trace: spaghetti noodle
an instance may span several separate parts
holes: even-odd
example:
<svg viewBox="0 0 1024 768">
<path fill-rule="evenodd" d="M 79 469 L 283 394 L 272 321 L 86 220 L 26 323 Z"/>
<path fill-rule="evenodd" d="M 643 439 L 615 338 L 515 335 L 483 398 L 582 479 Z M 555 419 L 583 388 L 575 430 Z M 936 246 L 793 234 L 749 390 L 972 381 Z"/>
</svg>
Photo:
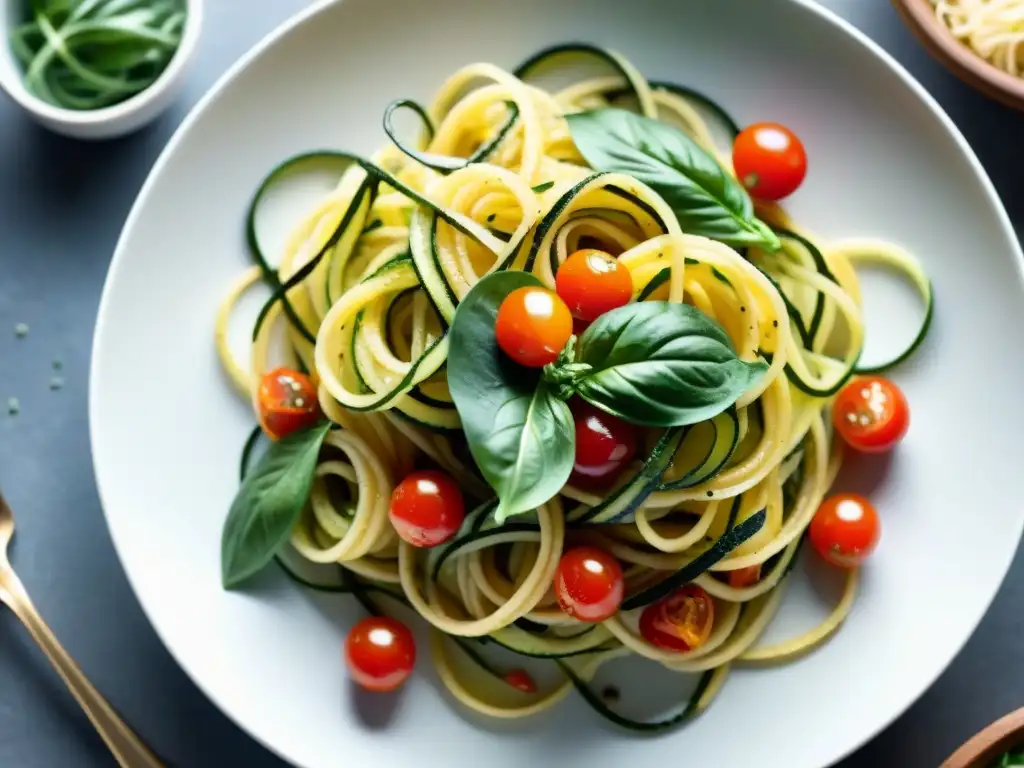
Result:
<svg viewBox="0 0 1024 768">
<path fill-rule="evenodd" d="M 272 338 L 283 331 L 292 365 L 311 372 L 322 412 L 334 426 L 323 440 L 308 499 L 290 536 L 291 547 L 306 562 L 342 565 L 348 589 L 381 591 L 408 605 L 434 628 L 431 651 L 441 679 L 457 700 L 492 717 L 524 717 L 554 705 L 575 685 L 604 716 L 646 731 L 678 723 L 708 706 L 733 665 L 789 658 L 820 642 L 842 624 L 856 592 L 857 570 L 850 569 L 842 601 L 821 627 L 780 645 L 758 646 L 758 640 L 778 609 L 805 531 L 840 468 L 841 452 L 830 431 L 829 404 L 855 371 L 865 337 L 855 265 L 866 260 L 910 273 L 931 308 L 930 287 L 913 258 L 895 246 L 871 240 L 824 244 L 801 228 L 777 204 L 756 203 L 756 214 L 778 241 L 775 250 L 756 244 L 732 246 L 688 231 L 662 196 L 626 173 L 594 173 L 577 149 L 565 115 L 616 105 L 679 128 L 730 174 L 731 158 L 716 144 L 716 135 L 738 130 L 726 113 L 698 93 L 665 83 L 649 83 L 620 55 L 579 44 L 545 50 L 511 74 L 487 63 L 468 66 L 451 76 L 427 110 L 405 101 L 390 107 L 384 126 L 393 140 L 367 161 L 339 152 L 316 152 L 291 159 L 270 174 L 254 198 L 248 236 L 257 263 L 228 294 L 217 320 L 218 349 L 226 370 L 241 393 L 255 399 L 260 379 L 270 368 Z M 498 523 L 490 490 L 470 457 L 447 381 L 448 331 L 460 303 L 485 274 L 526 269 L 548 286 L 569 254 L 591 245 L 615 255 L 632 273 L 635 301 L 687 302 L 724 327 L 740 359 L 767 363 L 764 374 L 723 413 L 682 431 L 645 429 L 640 454 L 609 491 L 570 482 L 533 512 Z M 639 723 L 617 714 L 586 686 L 602 663 L 631 653 L 703 679 L 686 711 L 657 723 Z M 453 540 L 421 550 L 401 540 L 388 520 L 388 501 L 397 482 L 423 463 L 438 467 L 459 481 L 467 498 L 480 499 Z M 620 613 L 597 625 L 581 623 L 558 608 L 552 580 L 568 541 L 598 545 L 623 564 L 627 598 Z M 307 162 L 339 164 L 340 182 L 291 233 L 278 268 L 266 263 L 254 224 L 265 191 L 286 173 Z M 670 584 L 696 583 L 715 600 L 714 625 L 701 647 L 682 653 L 651 645 L 637 629 L 637 614 Z M 463 674 L 451 656 L 459 645 L 475 658 L 478 640 L 559 663 L 567 681 L 549 690 L 510 701 Z M 236 360 L 226 342 L 226 326 L 238 298 L 262 276 L 275 293 L 258 319 L 249 361 Z M 593 58 L 611 72 L 552 91 L 536 86 L 536 77 L 574 58 Z M 410 107 L 419 114 L 425 131 L 415 148 L 396 139 L 391 114 Z M 757 576 L 745 586 L 730 586 L 729 573 L 754 568 Z"/>
<path fill-rule="evenodd" d="M 933 0 L 937 18 L 949 28 L 952 34 L 980 56 L 1011 75 L 1020 77 L 1024 74 L 1024 2 L 1018 0 Z"/>
</svg>

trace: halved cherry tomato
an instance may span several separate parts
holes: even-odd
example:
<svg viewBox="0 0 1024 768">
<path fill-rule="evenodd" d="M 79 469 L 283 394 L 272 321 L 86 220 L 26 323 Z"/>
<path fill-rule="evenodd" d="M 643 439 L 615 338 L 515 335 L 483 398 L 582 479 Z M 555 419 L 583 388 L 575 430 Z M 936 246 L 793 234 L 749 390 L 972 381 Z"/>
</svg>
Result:
<svg viewBox="0 0 1024 768">
<path fill-rule="evenodd" d="M 571 313 L 563 300 L 554 292 L 540 286 L 527 286 L 515 290 L 502 301 L 496 319 L 496 335 L 499 346 L 506 354 L 519 364 L 530 367 L 541 367 L 555 361 L 571 335 L 573 326 Z"/>
<path fill-rule="evenodd" d="M 816 550 L 830 564 L 844 568 L 850 568 L 859 565 L 876 547 L 880 537 L 880 522 L 874 506 L 863 496 L 851 493 L 834 495 L 824 500 L 809 525 L 809 537 Z"/>
<path fill-rule="evenodd" d="M 755 197 L 766 200 L 778 200 L 792 194 L 801 184 L 806 174 L 807 160 L 804 148 L 799 138 L 787 127 L 777 123 L 763 122 L 747 126 L 736 138 L 733 148 L 733 165 L 737 177 L 746 189 Z"/>
<path fill-rule="evenodd" d="M 556 571 L 554 582 L 555 595 L 562 610 L 570 616 L 585 622 L 602 622 L 615 614 L 622 600 L 624 591 L 624 580 L 620 564 L 615 558 L 604 550 L 588 546 L 581 546 L 566 551 L 562 556 Z"/>
<path fill-rule="evenodd" d="M 727 572 L 728 574 L 728 585 L 734 588 L 745 588 L 753 585 L 760 579 L 761 569 L 760 564 Z"/>
<path fill-rule="evenodd" d="M 345 644 L 345 658 L 353 680 L 367 690 L 378 692 L 392 691 L 406 681 L 414 665 L 416 657 L 415 641 L 409 629 L 402 622 L 389 617 L 366 617 L 358 622 L 348 634 Z"/>
<path fill-rule="evenodd" d="M 465 517 L 463 496 L 459 485 L 447 474 L 434 470 L 424 470 L 411 473 L 402 480 L 392 493 L 389 517 L 397 533 L 402 539 L 416 547 L 433 547 L 448 540 L 457 532 Z"/>
<path fill-rule="evenodd" d="M 257 398 L 260 422 L 263 429 L 270 438 L 275 440 L 280 439 L 294 432 L 311 427 L 320 420 L 321 414 L 316 389 L 309 377 L 298 371 L 282 367 L 266 373 L 261 380 Z"/>
<path fill-rule="evenodd" d="M 567 304 L 574 317 L 584 321 L 592 321 L 607 311 L 629 303 L 632 297 L 633 285 L 629 269 L 609 254 L 599 250 L 583 249 L 572 253 L 559 268 L 555 278 L 557 293 Z"/>
<path fill-rule="evenodd" d="M 661 600 L 646 607 L 641 615 L 639 626 L 642 637 L 654 646 L 674 651 L 692 651 L 703 645 L 710 635 L 714 622 L 714 601 L 707 592 L 695 584 L 688 584 Z"/>
<path fill-rule="evenodd" d="M 881 377 L 867 376 L 854 379 L 847 383 L 839 393 L 833 405 L 833 422 L 837 432 L 850 447 L 862 452 L 875 453 L 887 451 L 894 447 L 908 432 L 910 420 L 909 406 L 903 392 L 891 381 Z"/>
<path fill-rule="evenodd" d="M 575 426 L 575 447 L 574 480 L 584 482 L 609 480 L 631 460 L 636 453 L 638 440 L 636 427 L 581 400 L 574 400 L 571 404 Z"/>
<path fill-rule="evenodd" d="M 535 693 L 537 690 L 537 686 L 531 675 L 523 669 L 515 669 L 508 672 L 504 677 L 505 682 L 514 688 L 525 693 Z"/>
</svg>

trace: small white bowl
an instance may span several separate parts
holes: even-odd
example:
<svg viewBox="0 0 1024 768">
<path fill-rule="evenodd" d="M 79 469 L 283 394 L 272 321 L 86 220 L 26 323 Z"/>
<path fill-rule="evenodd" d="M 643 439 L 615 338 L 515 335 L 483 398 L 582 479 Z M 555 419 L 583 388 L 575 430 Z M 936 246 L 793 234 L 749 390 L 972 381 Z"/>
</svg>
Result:
<svg viewBox="0 0 1024 768">
<path fill-rule="evenodd" d="M 83 111 L 57 107 L 42 100 L 27 90 L 23 83 L 21 66 L 11 49 L 9 35 L 14 19 L 19 16 L 24 0 L 0 0 L 0 88 L 42 125 L 58 133 L 75 138 L 93 140 L 114 138 L 138 129 L 155 118 L 170 104 L 180 87 L 185 66 L 194 53 L 202 25 L 203 0 L 185 0 L 187 16 L 180 45 L 166 68 L 154 83 L 143 91 L 121 103 L 100 109 Z"/>
</svg>

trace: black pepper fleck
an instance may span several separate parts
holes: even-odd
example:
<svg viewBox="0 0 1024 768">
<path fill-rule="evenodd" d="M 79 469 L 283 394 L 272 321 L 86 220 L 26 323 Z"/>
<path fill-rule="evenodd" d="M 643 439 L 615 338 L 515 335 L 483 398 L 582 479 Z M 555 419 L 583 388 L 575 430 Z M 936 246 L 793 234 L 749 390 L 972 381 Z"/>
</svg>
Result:
<svg viewBox="0 0 1024 768">
<path fill-rule="evenodd" d="M 613 686 L 608 686 L 603 689 L 601 695 L 603 700 L 608 703 L 615 703 L 619 701 L 621 695 L 619 689 Z"/>
<path fill-rule="evenodd" d="M 773 327 L 775 327 L 777 328 L 779 324 L 778 321 L 779 320 L 773 320 Z"/>
<path fill-rule="evenodd" d="M 706 495 L 709 497 L 713 497 L 713 491 L 710 490 L 706 492 Z"/>
<path fill-rule="evenodd" d="M 741 306 L 740 309 L 741 312 L 745 312 L 746 311 L 746 307 L 745 306 Z"/>
</svg>

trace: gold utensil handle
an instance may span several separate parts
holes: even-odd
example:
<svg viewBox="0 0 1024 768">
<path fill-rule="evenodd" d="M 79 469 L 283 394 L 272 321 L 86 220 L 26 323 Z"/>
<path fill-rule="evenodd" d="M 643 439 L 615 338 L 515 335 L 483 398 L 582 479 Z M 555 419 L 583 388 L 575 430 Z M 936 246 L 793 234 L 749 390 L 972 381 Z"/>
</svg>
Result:
<svg viewBox="0 0 1024 768">
<path fill-rule="evenodd" d="M 48 658 L 84 711 L 122 768 L 163 768 L 162 763 L 124 722 L 99 692 L 95 689 L 65 650 L 36 610 L 22 584 L 12 570 L 0 567 L 0 602 L 6 603 L 22 622 Z"/>
</svg>

